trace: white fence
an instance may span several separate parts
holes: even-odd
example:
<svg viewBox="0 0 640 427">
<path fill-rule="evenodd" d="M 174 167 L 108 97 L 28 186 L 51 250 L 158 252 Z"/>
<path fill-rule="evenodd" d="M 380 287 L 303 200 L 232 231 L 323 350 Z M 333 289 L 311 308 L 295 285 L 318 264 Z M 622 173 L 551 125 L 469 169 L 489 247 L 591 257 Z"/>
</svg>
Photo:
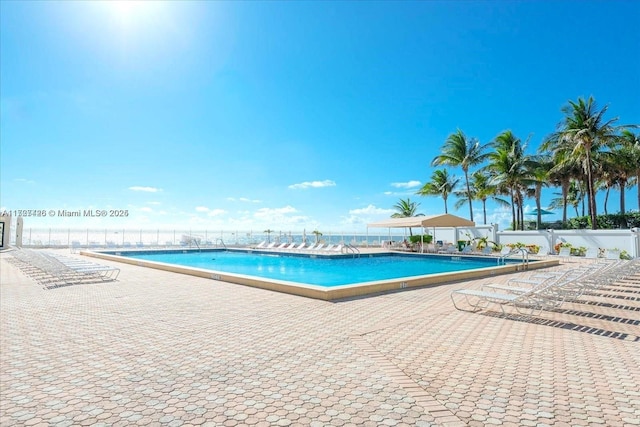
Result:
<svg viewBox="0 0 640 427">
<path fill-rule="evenodd" d="M 119 229 L 87 229 L 23 228 L 22 233 L 22 247 L 77 247 L 81 248 L 144 247 L 199 246 L 245 246 L 254 245 L 263 241 L 274 242 L 313 242 L 317 241 L 334 244 L 345 243 L 357 246 L 379 246 L 386 240 L 402 241 L 406 237 L 401 230 L 396 230 L 390 234 L 381 233 L 325 232 L 318 236 L 302 231 L 276 231 L 269 233 L 262 231 L 181 230 L 141 230 Z M 16 245 L 16 238 L 14 234 L 11 240 L 11 244 Z"/>
<path fill-rule="evenodd" d="M 22 234 L 22 247 L 77 247 L 81 248 L 144 247 L 204 246 L 250 246 L 263 241 L 290 242 L 316 242 L 316 235 L 302 231 L 276 231 L 269 233 L 256 231 L 174 230 L 80 229 L 24 228 Z M 618 249 L 625 252 L 633 258 L 640 257 L 640 229 L 624 230 L 543 230 L 521 231 L 498 231 L 496 226 L 478 226 L 476 227 L 425 228 L 424 233 L 434 235 L 434 242 L 454 243 L 460 240 L 472 240 L 476 238 L 484 238 L 502 245 L 512 243 L 535 244 L 545 248 L 552 254 L 557 243 L 569 243 L 574 247 L 609 249 Z M 317 237 L 318 241 L 335 244 L 344 243 L 362 247 L 378 247 L 387 241 L 403 241 L 410 234 L 405 229 L 391 229 L 362 232 L 325 232 Z M 11 244 L 16 244 L 15 234 L 11 238 Z M 418 234 L 422 231 L 413 229 L 413 235 Z"/>
</svg>

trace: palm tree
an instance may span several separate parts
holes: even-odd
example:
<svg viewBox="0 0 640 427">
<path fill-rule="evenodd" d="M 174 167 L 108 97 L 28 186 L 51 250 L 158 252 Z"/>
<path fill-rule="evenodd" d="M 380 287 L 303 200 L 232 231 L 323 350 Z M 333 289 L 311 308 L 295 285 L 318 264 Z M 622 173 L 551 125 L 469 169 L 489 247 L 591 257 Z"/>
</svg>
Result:
<svg viewBox="0 0 640 427">
<path fill-rule="evenodd" d="M 561 188 L 561 199 L 555 199 L 550 206 L 552 209 L 562 208 L 563 212 L 562 221 L 564 227 L 567 223 L 567 209 L 571 204 L 568 202 L 570 186 L 574 180 L 582 176 L 580 165 L 574 161 L 572 162 L 565 159 L 568 154 L 560 151 L 556 151 L 552 153 L 552 161 L 554 165 L 549 172 L 549 180 L 552 185 L 557 186 Z M 546 140 L 539 149 L 542 153 L 549 148 L 550 144 Z"/>
<path fill-rule="evenodd" d="M 481 201 L 483 209 L 483 222 L 486 226 L 487 222 L 486 200 L 491 199 L 499 205 L 505 207 L 510 206 L 509 202 L 499 197 L 498 196 L 498 190 L 497 186 L 492 184 L 490 179 L 486 174 L 481 171 L 476 171 L 471 176 L 471 189 L 472 199 Z M 457 210 L 469 201 L 465 197 L 467 193 L 461 192 L 455 192 L 456 196 L 461 197 L 455 204 L 454 206 Z"/>
<path fill-rule="evenodd" d="M 421 189 L 415 193 L 422 196 L 440 196 L 443 198 L 444 202 L 445 213 L 448 213 L 447 198 L 456 188 L 460 180 L 454 176 L 450 175 L 449 174 L 447 169 L 443 169 L 439 170 L 435 170 L 431 177 L 431 181 L 426 183 Z"/>
<path fill-rule="evenodd" d="M 529 193 L 535 198 L 537 212 L 536 225 L 536 229 L 541 229 L 541 198 L 542 188 L 547 185 L 549 173 L 553 165 L 550 156 L 543 154 L 532 160 L 529 170 L 530 175 L 533 182 L 533 187 Z"/>
<path fill-rule="evenodd" d="M 466 186 L 466 194 L 469 202 L 470 218 L 473 222 L 473 214 L 472 199 L 469 178 L 469 168 L 482 163 L 488 157 L 485 152 L 486 146 L 480 144 L 476 138 L 468 138 L 459 128 L 456 133 L 449 135 L 442 148 L 441 154 L 435 157 L 432 162 L 432 166 L 446 165 L 456 167 L 461 167 L 464 173 Z"/>
<path fill-rule="evenodd" d="M 519 228 L 524 229 L 524 216 L 523 209 L 524 191 L 533 181 L 530 175 L 529 169 L 532 162 L 530 156 L 525 155 L 526 144 L 522 144 L 522 141 L 509 130 L 502 133 L 495 138 L 492 144 L 493 151 L 488 154 L 490 162 L 483 170 L 487 171 L 491 177 L 491 183 L 496 186 L 501 193 L 510 195 L 511 199 L 512 213 L 512 221 L 514 230 Z"/>
<path fill-rule="evenodd" d="M 266 230 L 264 230 L 264 234 L 265 232 L 268 236 L 268 241 L 270 244 L 270 234 L 274 232 L 274 230 L 268 229 Z"/>
<path fill-rule="evenodd" d="M 623 147 L 626 153 L 630 166 L 632 166 L 632 171 L 631 173 L 635 175 L 634 181 L 637 187 L 638 205 L 640 211 L 640 134 L 635 134 L 628 129 L 624 129 L 619 140 L 621 147 Z"/>
<path fill-rule="evenodd" d="M 604 189 L 605 193 L 605 197 L 603 202 L 604 214 L 608 216 L 608 201 L 611 189 L 615 187 L 617 183 L 617 174 L 615 170 L 615 165 L 611 162 L 616 159 L 612 157 L 601 164 L 601 169 L 599 172 L 599 179 L 595 183 L 595 187 L 597 191 Z"/>
<path fill-rule="evenodd" d="M 597 229 L 597 213 L 596 202 L 594 158 L 602 148 L 612 144 L 620 127 L 613 125 L 618 119 L 605 120 L 604 116 L 608 107 L 598 110 L 592 96 L 586 101 L 582 98 L 578 98 L 577 102 L 570 101 L 562 110 L 564 117 L 556 132 L 549 136 L 547 143 L 554 151 L 562 151 L 572 154 L 565 159 L 577 160 L 581 163 L 583 171 L 586 176 L 587 197 L 592 229 Z"/>
<path fill-rule="evenodd" d="M 570 180 L 569 184 L 565 195 L 564 190 L 561 198 L 554 198 L 551 202 L 549 206 L 552 209 L 556 209 L 562 207 L 565 211 L 564 215 L 563 224 L 567 222 L 566 219 L 566 209 L 570 206 L 574 208 L 576 218 L 579 214 L 578 207 L 583 202 L 584 198 L 584 194 L 578 181 L 574 180 Z"/>
<path fill-rule="evenodd" d="M 417 216 L 423 216 L 423 214 L 416 213 L 417 209 L 420 204 L 415 202 L 410 201 L 410 198 L 405 199 L 407 200 L 401 199 L 393 207 L 398 211 L 390 216 L 393 218 L 401 218 Z M 410 236 L 412 236 L 412 229 L 409 227 Z"/>
</svg>

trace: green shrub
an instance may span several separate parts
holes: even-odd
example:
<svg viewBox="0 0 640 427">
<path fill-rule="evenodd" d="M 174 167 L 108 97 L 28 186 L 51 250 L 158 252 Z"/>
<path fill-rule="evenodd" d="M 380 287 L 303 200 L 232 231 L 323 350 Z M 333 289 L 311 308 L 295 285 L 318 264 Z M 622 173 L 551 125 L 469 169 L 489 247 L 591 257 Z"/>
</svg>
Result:
<svg viewBox="0 0 640 427">
<path fill-rule="evenodd" d="M 615 214 L 599 215 L 596 217 L 598 229 L 612 229 L 627 228 L 640 227 L 640 212 L 629 212 L 624 215 L 620 214 Z M 589 216 L 582 216 L 573 218 L 567 221 L 567 229 L 584 229 L 591 228 L 591 221 Z"/>
<path fill-rule="evenodd" d="M 424 244 L 429 244 L 433 241 L 433 236 L 431 235 L 426 234 L 424 235 L 414 235 L 409 237 L 409 241 L 413 244 L 416 244 L 421 242 L 423 237 Z"/>
</svg>

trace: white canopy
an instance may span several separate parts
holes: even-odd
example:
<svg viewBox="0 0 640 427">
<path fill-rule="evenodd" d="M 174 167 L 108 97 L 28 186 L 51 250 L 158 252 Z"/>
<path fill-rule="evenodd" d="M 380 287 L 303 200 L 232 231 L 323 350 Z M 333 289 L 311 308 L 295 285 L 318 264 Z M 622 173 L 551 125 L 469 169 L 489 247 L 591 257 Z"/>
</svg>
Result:
<svg viewBox="0 0 640 427">
<path fill-rule="evenodd" d="M 468 220 L 464 218 L 449 214 L 441 214 L 439 215 L 423 216 L 399 218 L 391 218 L 381 221 L 367 224 L 367 227 L 372 228 L 397 228 L 420 227 L 454 227 L 475 226 L 475 222 Z"/>
</svg>

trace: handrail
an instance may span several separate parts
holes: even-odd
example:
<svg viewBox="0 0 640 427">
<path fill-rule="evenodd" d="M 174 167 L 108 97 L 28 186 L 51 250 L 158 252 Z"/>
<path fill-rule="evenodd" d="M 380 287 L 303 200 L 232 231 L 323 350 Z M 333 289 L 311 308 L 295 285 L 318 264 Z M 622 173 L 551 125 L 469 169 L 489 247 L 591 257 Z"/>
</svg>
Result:
<svg viewBox="0 0 640 427">
<path fill-rule="evenodd" d="M 354 257 L 357 255 L 359 258 L 360 254 L 360 250 L 356 247 L 349 244 L 345 244 L 343 247 L 344 252 L 347 253 L 353 253 Z"/>
<path fill-rule="evenodd" d="M 226 249 L 227 249 L 227 248 L 222 238 L 217 238 L 215 242 L 215 245 L 218 246 L 218 241 L 222 244 L 220 245 Z"/>
<path fill-rule="evenodd" d="M 194 237 L 190 236 L 188 236 L 188 238 L 186 242 L 189 246 L 190 249 L 192 246 L 192 244 L 196 244 L 194 245 L 198 248 L 199 252 L 201 249 L 198 242 L 198 239 Z M 183 238 L 184 240 L 184 237 Z"/>
<path fill-rule="evenodd" d="M 529 261 L 529 253 L 527 249 L 525 248 L 514 248 L 506 254 L 502 256 L 498 259 L 498 263 L 500 266 L 500 264 L 504 265 L 506 264 L 506 260 L 509 256 L 514 255 L 518 253 L 522 253 L 522 265 L 523 269 L 528 269 Z"/>
</svg>

